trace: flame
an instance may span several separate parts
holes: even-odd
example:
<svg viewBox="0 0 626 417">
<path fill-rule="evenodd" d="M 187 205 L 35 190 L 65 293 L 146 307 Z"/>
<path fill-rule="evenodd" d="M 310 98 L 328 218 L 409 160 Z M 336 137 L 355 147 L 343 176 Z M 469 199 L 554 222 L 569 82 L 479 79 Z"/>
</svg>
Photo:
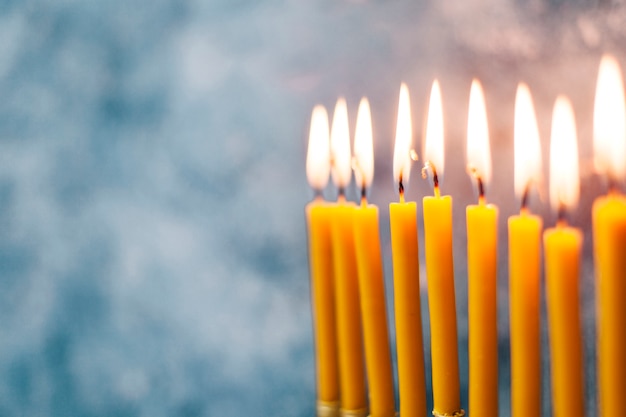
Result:
<svg viewBox="0 0 626 417">
<path fill-rule="evenodd" d="M 515 192 L 518 197 L 522 197 L 532 183 L 538 184 L 541 180 L 542 161 L 541 154 L 540 140 L 535 111 L 530 90 L 526 84 L 520 83 L 517 89 L 515 104 L 514 135 L 514 186 Z"/>
<path fill-rule="evenodd" d="M 372 183 L 374 171 L 373 140 L 371 114 L 368 98 L 362 98 L 358 109 L 356 126 L 354 144 L 355 178 L 358 189 L 366 188 Z"/>
<path fill-rule="evenodd" d="M 594 148 L 594 166 L 598 173 L 608 175 L 611 180 L 620 180 L 626 175 L 626 110 L 623 81 L 620 67 L 616 59 L 609 55 L 604 55 L 600 63 L 594 107 L 594 122 L 593 126 Z"/>
<path fill-rule="evenodd" d="M 331 165 L 331 172 L 333 181 L 336 186 L 341 189 L 345 189 L 350 182 L 351 176 L 351 166 L 350 143 L 348 123 L 348 118 L 347 105 L 345 99 L 341 97 L 337 101 L 334 112 L 330 136 L 330 148 L 332 164 Z"/>
<path fill-rule="evenodd" d="M 551 207 L 556 210 L 563 208 L 572 208 L 577 204 L 579 197 L 579 177 L 578 154 L 576 127 L 572 105 L 567 97 L 559 96 L 554 105 L 551 133 L 550 156 L 550 169 L 549 194 Z"/>
<path fill-rule="evenodd" d="M 441 178 L 444 168 L 444 126 L 442 104 L 441 92 L 438 80 L 434 80 L 431 90 L 426 129 L 424 149 L 424 160 L 432 164 L 437 169 L 437 173 Z"/>
<path fill-rule="evenodd" d="M 468 168 L 471 169 L 473 175 L 480 178 L 485 184 L 489 182 L 491 177 L 491 158 L 489 140 L 489 134 L 487 120 L 485 100 L 481 84 L 478 80 L 474 79 L 471 86 L 469 104 L 467 134 L 467 158 Z"/>
<path fill-rule="evenodd" d="M 306 163 L 306 170 L 308 182 L 313 189 L 320 191 L 324 189 L 328 183 L 330 170 L 329 128 L 328 115 L 325 107 L 320 105 L 316 105 L 312 112 Z"/>
<path fill-rule="evenodd" d="M 410 151 L 412 139 L 412 129 L 410 103 L 409 93 L 407 85 L 402 82 L 400 90 L 398 113 L 394 151 L 393 168 L 393 172 L 394 180 L 399 184 L 401 180 L 405 186 L 409 179 L 411 166 L 411 155 Z"/>
</svg>

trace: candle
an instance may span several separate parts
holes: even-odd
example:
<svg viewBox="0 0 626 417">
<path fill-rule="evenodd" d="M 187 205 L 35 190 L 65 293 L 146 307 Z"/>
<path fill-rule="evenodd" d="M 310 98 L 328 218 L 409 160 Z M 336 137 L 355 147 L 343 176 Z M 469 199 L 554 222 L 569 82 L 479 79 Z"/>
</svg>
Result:
<svg viewBox="0 0 626 417">
<path fill-rule="evenodd" d="M 433 415 L 438 416 L 462 416 L 465 412 L 461 409 L 458 355 L 458 349 L 453 261 L 452 234 L 452 200 L 450 196 L 440 196 L 439 177 L 444 171 L 443 114 L 439 82 L 435 80 L 431 90 L 424 151 L 426 162 L 423 173 L 431 172 L 434 184 L 434 196 L 423 197 L 426 267 L 430 316 L 432 377 L 434 406 Z"/>
<path fill-rule="evenodd" d="M 626 138 L 624 89 L 621 72 L 618 62 L 612 57 L 607 55 L 602 58 L 598 77 L 594 113 L 594 159 L 596 171 L 609 180 L 611 188 L 608 195 L 595 199 L 593 206 L 593 229 L 597 306 L 597 347 L 599 415 L 606 416 L 619 415 L 623 413 L 623 398 L 626 387 L 626 293 L 626 198 L 618 190 L 616 184 L 625 178 L 626 170 Z"/>
<path fill-rule="evenodd" d="M 516 195 L 522 200 L 520 214 L 508 218 L 509 244 L 509 299 L 510 321 L 511 383 L 511 417 L 539 416 L 541 412 L 541 357 L 540 334 L 540 268 L 541 255 L 540 248 L 542 221 L 540 217 L 530 214 L 527 204 L 531 184 L 538 184 L 541 180 L 541 154 L 539 133 L 534 109 L 529 89 L 525 84 L 518 84 L 515 104 L 514 135 L 514 186 Z"/>
<path fill-rule="evenodd" d="M 355 178 L 357 185 L 362 191 L 362 204 L 354 210 L 354 228 L 363 326 L 366 366 L 369 388 L 370 417 L 395 417 L 395 408 L 392 369 L 386 311 L 383 270 L 379 234 L 378 207 L 366 202 L 366 188 L 371 184 L 374 169 L 371 118 L 368 99 L 362 99 L 358 110 L 354 149 L 355 155 Z"/>
<path fill-rule="evenodd" d="M 552 373 L 552 392 L 553 416 L 559 417 L 584 416 L 584 391 L 582 367 L 583 363 L 580 312 L 579 307 L 579 283 L 580 255 L 582 243 L 582 232 L 578 229 L 568 226 L 565 217 L 565 210 L 576 205 L 579 195 L 579 184 L 577 138 L 573 110 L 568 99 L 560 95 L 556 101 L 554 108 L 551 133 L 549 194 L 551 207 L 559 212 L 559 219 L 556 227 L 544 231 L 546 286 L 550 343 L 550 353 Z"/>
<path fill-rule="evenodd" d="M 345 100 L 340 98 L 336 104 L 331 131 L 331 155 L 332 163 L 331 172 L 333 180 L 339 191 L 338 203 L 332 207 L 332 236 L 336 299 L 337 332 L 340 373 L 339 377 L 341 394 L 340 406 L 342 415 L 366 416 L 367 406 L 365 384 L 359 290 L 354 240 L 353 222 L 354 205 L 346 202 L 344 191 L 349 184 L 351 177 L 351 163 L 347 108 Z"/>
<path fill-rule="evenodd" d="M 469 375 L 469 414 L 477 416 L 498 415 L 498 360 L 496 279 L 497 275 L 497 232 L 498 208 L 491 204 L 485 204 L 484 185 L 488 183 L 491 175 L 491 166 L 488 129 L 485 103 L 481 85 L 477 80 L 473 80 L 470 92 L 467 139 L 467 154 L 468 170 L 477 182 L 479 191 L 479 204 L 469 205 L 466 210 L 467 224 L 468 289 Z"/>
<path fill-rule="evenodd" d="M 313 108 L 306 165 L 307 176 L 309 183 L 316 193 L 316 198 L 306 208 L 309 237 L 309 255 L 312 297 L 317 379 L 318 416 L 337 416 L 339 408 L 339 379 L 335 317 L 335 294 L 333 278 L 331 235 L 331 208 L 322 198 L 322 190 L 326 187 L 329 177 L 329 124 L 326 110 L 322 105 Z"/>
<path fill-rule="evenodd" d="M 412 133 L 409 93 L 406 84 L 401 84 L 393 165 L 394 179 L 398 185 L 400 202 L 389 204 L 392 257 L 393 265 L 396 336 L 400 406 L 400 415 L 404 417 L 425 417 L 427 412 L 426 407 L 426 392 L 420 295 L 417 229 L 417 213 L 416 202 L 404 202 L 404 189 L 409 179 L 411 163 L 410 152 Z"/>
</svg>

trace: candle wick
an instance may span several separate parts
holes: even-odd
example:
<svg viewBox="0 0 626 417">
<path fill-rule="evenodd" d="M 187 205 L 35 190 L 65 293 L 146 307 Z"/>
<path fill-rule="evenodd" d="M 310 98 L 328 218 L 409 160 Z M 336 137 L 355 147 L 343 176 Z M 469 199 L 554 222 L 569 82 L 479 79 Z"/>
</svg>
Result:
<svg viewBox="0 0 626 417">
<path fill-rule="evenodd" d="M 317 200 L 322 200 L 323 198 L 323 193 L 322 189 L 318 188 L 314 188 L 314 199 Z"/>
<path fill-rule="evenodd" d="M 435 197 L 439 198 L 440 196 L 440 190 L 438 185 L 437 184 L 434 188 L 434 193 Z"/>
<path fill-rule="evenodd" d="M 361 200 L 362 202 L 367 200 L 366 196 L 367 192 L 366 186 L 364 184 L 361 188 Z"/>
<path fill-rule="evenodd" d="M 484 184 L 481 177 L 480 176 L 476 176 L 477 180 L 479 195 L 479 201 L 481 204 L 485 204 L 485 195 Z"/>
<path fill-rule="evenodd" d="M 404 202 L 404 187 L 403 183 L 402 174 L 400 174 L 400 176 L 398 184 L 399 196 L 400 202 Z"/>
<path fill-rule="evenodd" d="M 435 165 L 431 162 L 432 161 L 426 160 L 424 166 L 421 171 L 423 179 L 427 179 L 428 175 L 428 170 L 430 169 L 432 173 L 434 189 L 434 193 L 436 197 L 440 197 L 439 182 L 439 177 L 438 179 L 437 171 Z"/>
<path fill-rule="evenodd" d="M 346 188 L 340 187 L 338 189 L 338 194 L 337 201 L 341 203 L 344 203 L 346 200 L 345 189 Z"/>
<path fill-rule="evenodd" d="M 610 194 L 617 193 L 618 191 L 618 183 L 613 175 L 609 175 L 608 178 L 608 193 Z"/>
<path fill-rule="evenodd" d="M 566 207 L 563 203 L 560 203 L 559 206 L 557 213 L 557 225 L 562 227 L 567 225 L 567 220 L 566 216 L 567 212 Z"/>
<path fill-rule="evenodd" d="M 530 188 L 529 184 L 527 184 L 524 189 L 522 196 L 521 203 L 521 207 L 520 211 L 524 211 L 527 210 L 528 204 L 529 194 Z"/>
<path fill-rule="evenodd" d="M 484 183 L 478 171 L 474 166 L 470 164 L 467 168 L 469 175 L 471 175 L 477 182 L 478 191 L 479 197 L 478 195 L 479 204 L 485 204 L 485 190 Z"/>
</svg>

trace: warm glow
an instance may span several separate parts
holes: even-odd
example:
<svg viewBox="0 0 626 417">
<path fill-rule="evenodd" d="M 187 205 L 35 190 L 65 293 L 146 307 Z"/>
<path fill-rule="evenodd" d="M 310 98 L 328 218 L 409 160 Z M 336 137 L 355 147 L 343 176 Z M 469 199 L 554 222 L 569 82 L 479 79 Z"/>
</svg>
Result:
<svg viewBox="0 0 626 417">
<path fill-rule="evenodd" d="M 372 183 L 374 171 L 373 140 L 370 106 L 367 98 L 362 98 L 358 109 L 354 145 L 354 168 L 356 184 L 359 189 L 367 188 Z"/>
<path fill-rule="evenodd" d="M 441 92 L 438 80 L 435 80 L 432 86 L 429 105 L 426 129 L 424 151 L 424 161 L 432 163 L 435 167 L 439 176 L 443 175 L 444 165 L 444 127 Z"/>
<path fill-rule="evenodd" d="M 308 182 L 313 189 L 320 191 L 324 189 L 328 183 L 330 167 L 329 129 L 328 115 L 325 106 L 318 105 L 314 107 L 312 114 L 306 163 L 306 170 Z"/>
<path fill-rule="evenodd" d="M 489 182 L 491 177 L 491 158 L 489 140 L 489 134 L 487 120 L 485 100 L 481 84 L 478 80 L 474 79 L 471 86 L 469 103 L 467 133 L 467 164 L 473 175 L 479 177 L 485 184 Z"/>
<path fill-rule="evenodd" d="M 409 92 L 406 84 L 402 83 L 400 91 L 398 112 L 393 163 L 393 175 L 394 179 L 398 184 L 401 179 L 404 186 L 408 182 L 410 174 L 411 162 L 410 150 L 412 141 L 412 129 L 410 103 Z"/>
<path fill-rule="evenodd" d="M 526 84 L 520 83 L 517 89 L 515 104 L 514 133 L 514 186 L 515 192 L 518 197 L 522 197 L 531 183 L 536 185 L 541 182 L 542 161 L 541 154 L 540 140 L 535 111 L 530 91 Z"/>
<path fill-rule="evenodd" d="M 551 209 L 558 210 L 562 208 L 572 208 L 577 204 L 579 197 L 579 177 L 578 154 L 577 135 L 573 109 L 569 99 L 563 96 L 559 96 L 556 101 L 553 112 L 550 149 L 550 169 L 549 192 Z"/>
<path fill-rule="evenodd" d="M 596 171 L 601 174 L 607 175 L 613 180 L 622 180 L 626 174 L 626 110 L 624 94 L 624 88 L 621 70 L 617 61 L 611 55 L 605 55 L 601 60 L 598 77 L 594 109 L 594 123 L 593 127 L 594 139 L 594 163 Z"/>
<path fill-rule="evenodd" d="M 333 181 L 338 188 L 345 189 L 350 182 L 352 169 L 351 168 L 350 140 L 349 136 L 348 119 L 347 105 L 344 98 L 339 98 L 336 104 L 332 122 L 330 137 L 330 148 L 332 164 L 331 165 L 331 172 Z"/>
</svg>

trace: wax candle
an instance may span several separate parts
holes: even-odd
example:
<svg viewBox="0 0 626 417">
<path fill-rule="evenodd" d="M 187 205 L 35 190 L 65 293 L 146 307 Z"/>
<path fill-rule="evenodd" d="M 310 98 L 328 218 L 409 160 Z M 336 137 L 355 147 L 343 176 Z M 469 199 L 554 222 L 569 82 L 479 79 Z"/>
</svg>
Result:
<svg viewBox="0 0 626 417">
<path fill-rule="evenodd" d="M 444 170 L 443 116 L 441 94 L 439 83 L 435 79 L 431 91 L 426 131 L 425 148 L 424 152 L 426 163 L 423 173 L 431 172 L 434 185 L 434 196 L 427 196 L 423 198 L 426 268 L 430 317 L 431 344 L 432 380 L 434 406 L 433 415 L 438 416 L 463 416 L 465 411 L 461 410 L 458 356 L 458 349 L 452 239 L 452 200 L 450 196 L 441 196 L 439 188 L 439 176 Z"/>
<path fill-rule="evenodd" d="M 354 220 L 355 240 L 365 347 L 365 355 L 369 389 L 370 417 L 394 417 L 395 411 L 393 380 L 386 311 L 383 268 L 379 234 L 378 207 L 367 203 L 365 191 L 372 181 L 374 169 L 371 117 L 368 101 L 364 97 L 361 101 L 357 117 L 357 126 L 355 134 L 354 158 L 355 162 L 355 178 L 357 185 L 362 191 L 361 205 L 354 210 Z"/>
<path fill-rule="evenodd" d="M 412 133 L 409 93 L 407 86 L 402 84 L 400 94 L 393 165 L 394 179 L 398 185 L 400 202 L 389 204 L 391 241 L 393 269 L 396 336 L 400 406 L 399 407 L 400 415 L 404 417 L 423 417 L 427 416 L 422 325 L 420 296 L 417 230 L 417 208 L 415 202 L 404 202 L 404 188 L 409 179 L 411 163 L 410 152 Z"/>
<path fill-rule="evenodd" d="M 541 218 L 531 214 L 527 206 L 530 187 L 541 182 L 541 153 L 538 128 L 530 91 L 525 84 L 518 84 L 515 105 L 514 132 L 514 186 L 516 195 L 522 200 L 520 214 L 509 217 L 508 221 L 509 243 L 509 299 L 510 321 L 511 385 L 511 417 L 539 416 L 541 412 L 541 357 L 540 334 L 540 271 L 541 251 L 540 247 L 542 223 Z"/>
<path fill-rule="evenodd" d="M 610 191 L 606 196 L 600 197 L 594 201 L 592 214 L 597 306 L 597 354 L 599 415 L 606 416 L 619 415 L 623 413 L 624 394 L 626 390 L 626 304 L 625 300 L 626 296 L 626 197 L 617 189 L 617 183 L 626 177 L 626 107 L 624 101 L 624 88 L 621 71 L 618 62 L 611 56 L 607 55 L 602 58 L 598 77 L 594 113 L 594 159 L 596 171 L 610 181 Z"/>
<path fill-rule="evenodd" d="M 313 110 L 311 122 L 306 168 L 309 183 L 316 193 L 316 198 L 306 208 L 309 237 L 309 254 L 316 360 L 318 416 L 338 416 L 340 395 L 337 350 L 337 336 L 335 312 L 335 295 L 333 275 L 331 232 L 332 209 L 322 198 L 322 190 L 326 187 L 329 177 L 329 128 L 327 110 L 322 106 L 316 106 Z"/>
<path fill-rule="evenodd" d="M 351 163 L 347 108 L 345 100 L 340 98 L 336 104 L 331 131 L 331 158 L 333 162 L 331 169 L 332 178 L 339 191 L 338 203 L 332 207 L 332 237 L 336 300 L 337 332 L 340 376 L 339 374 L 341 396 L 340 405 L 342 415 L 365 416 L 367 412 L 367 404 L 365 384 L 365 376 L 359 290 L 353 228 L 354 205 L 346 202 L 344 191 L 351 181 Z"/>
<path fill-rule="evenodd" d="M 467 138 L 467 153 L 468 171 L 478 184 L 480 202 L 476 205 L 468 205 L 466 211 L 467 225 L 468 287 L 469 377 L 469 414 L 477 416 L 498 415 L 498 360 L 496 279 L 497 275 L 497 232 L 498 210 L 496 206 L 485 202 L 484 185 L 488 183 L 491 173 L 491 166 L 488 127 L 484 97 L 481 85 L 477 80 L 473 80 L 470 92 Z"/>
<path fill-rule="evenodd" d="M 583 365 L 579 289 L 580 255 L 582 243 L 582 232 L 578 229 L 568 226 L 565 217 L 565 211 L 576 205 L 579 195 L 579 184 L 577 138 L 573 110 L 568 99 L 560 95 L 556 101 L 553 113 L 550 150 L 550 168 L 549 191 L 551 207 L 560 214 L 556 227 L 544 231 L 546 287 L 550 343 L 550 352 L 552 376 L 552 394 L 553 416 L 560 417 L 584 416 L 584 402 Z"/>
</svg>

